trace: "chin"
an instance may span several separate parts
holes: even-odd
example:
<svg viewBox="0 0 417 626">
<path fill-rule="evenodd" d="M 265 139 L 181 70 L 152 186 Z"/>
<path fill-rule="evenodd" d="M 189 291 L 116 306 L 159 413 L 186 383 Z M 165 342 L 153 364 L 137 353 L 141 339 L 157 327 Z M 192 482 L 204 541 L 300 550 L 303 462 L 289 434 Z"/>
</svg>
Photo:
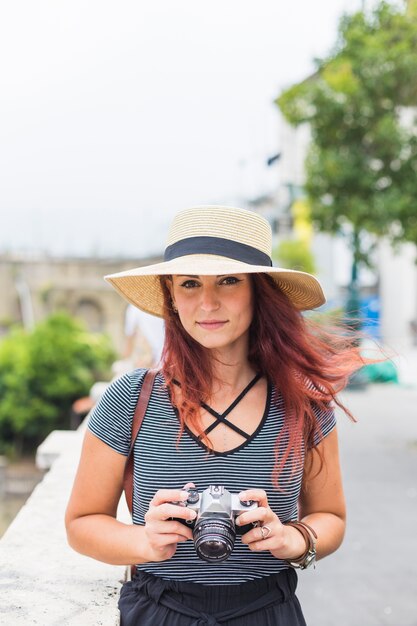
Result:
<svg viewBox="0 0 417 626">
<path fill-rule="evenodd" d="M 231 345 L 232 342 L 228 342 L 211 340 L 203 340 L 196 338 L 194 338 L 197 343 L 198 343 L 203 347 L 207 349 L 221 349 Z"/>
<path fill-rule="evenodd" d="M 212 336 L 198 337 L 194 336 L 195 341 L 199 343 L 203 347 L 207 349 L 216 350 L 220 350 L 230 348 L 240 341 L 242 338 L 240 335 L 236 337 L 231 337 L 227 338 L 218 336 L 219 337 Z"/>
</svg>

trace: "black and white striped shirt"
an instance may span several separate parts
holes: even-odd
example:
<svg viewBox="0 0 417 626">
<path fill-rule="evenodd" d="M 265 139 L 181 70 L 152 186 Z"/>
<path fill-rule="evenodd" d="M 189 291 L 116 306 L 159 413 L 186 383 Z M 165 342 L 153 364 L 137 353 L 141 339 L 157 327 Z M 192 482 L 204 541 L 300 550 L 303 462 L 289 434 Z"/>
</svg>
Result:
<svg viewBox="0 0 417 626">
<path fill-rule="evenodd" d="M 302 479 L 302 460 L 295 469 L 290 459 L 280 474 L 280 492 L 273 487 L 271 477 L 274 464 L 274 445 L 286 418 L 282 398 L 273 387 L 269 385 L 264 415 L 258 428 L 249 439 L 236 449 L 225 453 L 208 453 L 204 446 L 189 430 L 185 430 L 178 444 L 179 421 L 168 394 L 162 374 L 157 374 L 148 409 L 135 445 L 134 465 L 133 522 L 144 525 L 144 516 L 156 491 L 162 488 L 177 489 L 192 481 L 200 492 L 212 484 L 224 485 L 232 494 L 251 488 L 265 489 L 271 507 L 283 522 L 297 518 L 297 505 Z M 225 561 L 214 564 L 198 559 L 192 541 L 180 543 L 174 556 L 165 562 L 140 564 L 139 569 L 164 578 L 212 585 L 225 584 L 237 584 L 270 575 L 289 566 L 286 562 L 273 557 L 270 552 L 251 552 L 237 535 L 232 555 Z M 119 453 L 127 456 L 130 445 L 132 419 L 146 369 L 137 369 L 112 382 L 94 409 L 89 420 L 89 429 L 99 438 Z M 337 425 L 333 410 L 317 412 L 317 421 L 324 437 Z"/>
</svg>

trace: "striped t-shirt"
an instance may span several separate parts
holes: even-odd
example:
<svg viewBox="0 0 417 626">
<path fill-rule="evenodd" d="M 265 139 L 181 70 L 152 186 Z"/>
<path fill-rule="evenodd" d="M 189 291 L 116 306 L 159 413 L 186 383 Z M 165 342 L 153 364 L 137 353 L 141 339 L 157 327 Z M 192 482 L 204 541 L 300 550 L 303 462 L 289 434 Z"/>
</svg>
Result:
<svg viewBox="0 0 417 626">
<path fill-rule="evenodd" d="M 179 421 L 169 396 L 162 374 L 157 374 L 148 408 L 135 445 L 134 458 L 133 522 L 142 525 L 151 500 L 158 489 L 178 489 L 192 481 L 200 492 L 213 484 L 222 485 L 233 493 L 252 488 L 265 489 L 269 504 L 282 522 L 297 518 L 297 505 L 302 479 L 302 462 L 295 468 L 291 459 L 280 473 L 280 492 L 273 487 L 271 477 L 274 464 L 274 445 L 284 423 L 285 413 L 282 398 L 275 388 L 269 384 L 264 414 L 258 428 L 251 437 L 235 450 L 223 453 L 209 452 L 190 430 L 186 428 L 178 444 Z M 197 556 L 192 541 L 179 543 L 175 555 L 169 560 L 138 565 L 138 569 L 165 578 L 211 585 L 226 584 L 237 584 L 270 575 L 288 567 L 287 562 L 275 558 L 269 551 L 253 552 L 237 536 L 233 551 L 227 560 L 219 563 L 207 563 Z M 132 419 L 146 369 L 136 369 L 111 383 L 91 414 L 88 427 L 95 435 L 119 453 L 127 456 L 130 445 Z M 316 412 L 321 437 L 329 434 L 336 424 L 333 410 Z"/>
</svg>

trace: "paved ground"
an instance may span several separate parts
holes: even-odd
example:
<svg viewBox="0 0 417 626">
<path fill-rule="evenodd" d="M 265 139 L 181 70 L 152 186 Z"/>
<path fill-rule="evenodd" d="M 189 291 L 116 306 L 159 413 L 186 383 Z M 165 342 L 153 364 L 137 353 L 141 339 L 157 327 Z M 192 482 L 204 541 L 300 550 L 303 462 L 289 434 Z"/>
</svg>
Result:
<svg viewBox="0 0 417 626">
<path fill-rule="evenodd" d="M 316 569 L 300 573 L 298 594 L 303 608 L 308 626 L 417 626 L 417 389 L 385 384 L 371 386 L 365 391 L 351 391 L 344 394 L 345 402 L 360 421 L 354 425 L 343 415 L 338 416 L 342 463 L 348 511 L 348 527 L 344 543 L 337 553 L 318 563 Z"/>
</svg>

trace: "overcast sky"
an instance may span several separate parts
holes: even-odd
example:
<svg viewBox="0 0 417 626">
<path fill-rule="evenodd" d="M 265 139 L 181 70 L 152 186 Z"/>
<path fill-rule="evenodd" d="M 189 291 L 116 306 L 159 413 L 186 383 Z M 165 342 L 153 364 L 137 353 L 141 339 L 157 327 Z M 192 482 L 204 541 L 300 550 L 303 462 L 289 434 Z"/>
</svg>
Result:
<svg viewBox="0 0 417 626">
<path fill-rule="evenodd" d="M 314 57 L 326 55 L 335 42 L 338 18 L 345 11 L 362 7 L 362 0 L 255 0 L 150 0 L 146 2 L 115 0 L 13 0 L 0 3 L 0 250 L 47 250 L 55 254 L 142 255 L 162 249 L 170 216 L 181 208 L 204 203 L 244 203 L 244 199 L 272 190 L 277 169 L 264 166 L 267 157 L 279 150 L 276 109 L 272 102 L 281 90 L 312 72 Z"/>
</svg>

